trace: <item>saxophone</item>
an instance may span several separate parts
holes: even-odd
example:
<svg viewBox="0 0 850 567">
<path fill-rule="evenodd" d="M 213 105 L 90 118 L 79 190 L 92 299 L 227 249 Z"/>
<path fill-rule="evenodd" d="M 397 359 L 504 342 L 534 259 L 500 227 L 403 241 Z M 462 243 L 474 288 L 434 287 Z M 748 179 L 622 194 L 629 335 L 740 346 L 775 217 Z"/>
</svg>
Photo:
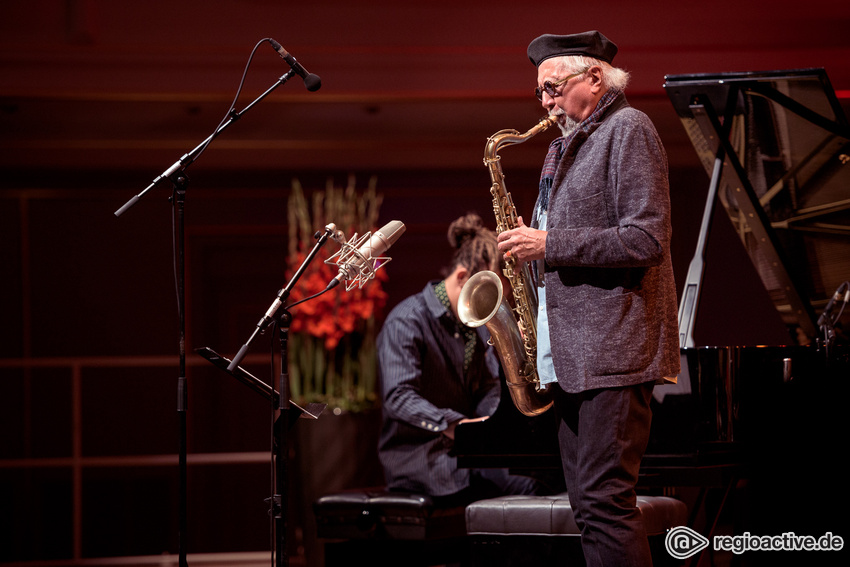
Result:
<svg viewBox="0 0 850 567">
<path fill-rule="evenodd" d="M 518 267 L 515 257 L 506 258 L 503 273 L 512 286 L 515 309 L 511 309 L 505 298 L 501 278 L 492 271 L 481 271 L 472 276 L 461 290 L 458 302 L 459 319 L 470 328 L 485 325 L 490 332 L 492 343 L 496 349 L 506 376 L 507 387 L 516 408 L 527 417 L 542 414 L 552 406 L 551 391 L 539 381 L 536 366 L 537 334 L 536 318 L 538 305 L 527 262 Z M 515 130 L 502 130 L 490 137 L 486 143 L 484 163 L 488 168 L 492 182 L 491 191 L 498 233 L 518 227 L 516 209 L 506 189 L 498 152 L 502 146 L 522 143 L 557 123 L 557 116 L 547 116 L 523 135 Z"/>
</svg>

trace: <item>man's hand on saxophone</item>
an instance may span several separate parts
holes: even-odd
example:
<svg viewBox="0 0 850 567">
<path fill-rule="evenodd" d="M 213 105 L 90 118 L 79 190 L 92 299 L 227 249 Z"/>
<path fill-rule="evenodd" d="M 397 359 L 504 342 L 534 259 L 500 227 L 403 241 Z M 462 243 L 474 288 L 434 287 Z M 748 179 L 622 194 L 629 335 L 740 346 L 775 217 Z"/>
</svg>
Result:
<svg viewBox="0 0 850 567">
<path fill-rule="evenodd" d="M 498 235 L 498 250 L 503 253 L 506 260 L 512 257 L 518 263 L 544 259 L 547 232 L 531 228 L 525 225 L 521 217 L 517 217 L 517 227 L 503 232 Z"/>
</svg>

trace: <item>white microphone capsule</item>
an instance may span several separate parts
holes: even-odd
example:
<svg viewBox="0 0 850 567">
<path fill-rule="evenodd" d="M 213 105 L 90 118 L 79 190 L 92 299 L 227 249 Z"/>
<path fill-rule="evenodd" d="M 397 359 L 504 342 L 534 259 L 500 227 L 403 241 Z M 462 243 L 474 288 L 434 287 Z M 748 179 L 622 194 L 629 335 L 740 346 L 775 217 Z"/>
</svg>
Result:
<svg viewBox="0 0 850 567">
<path fill-rule="evenodd" d="M 393 220 L 371 235 L 367 233 L 358 239 L 356 234 L 347 242 L 343 243 L 341 249 L 325 262 L 339 267 L 339 274 L 329 283 L 328 288 L 335 287 L 341 280 L 349 282 L 345 289 L 350 290 L 356 285 L 362 288 L 368 280 L 373 279 L 376 271 L 392 259 L 382 255 L 394 244 L 405 230 L 405 226 L 401 221 Z"/>
</svg>

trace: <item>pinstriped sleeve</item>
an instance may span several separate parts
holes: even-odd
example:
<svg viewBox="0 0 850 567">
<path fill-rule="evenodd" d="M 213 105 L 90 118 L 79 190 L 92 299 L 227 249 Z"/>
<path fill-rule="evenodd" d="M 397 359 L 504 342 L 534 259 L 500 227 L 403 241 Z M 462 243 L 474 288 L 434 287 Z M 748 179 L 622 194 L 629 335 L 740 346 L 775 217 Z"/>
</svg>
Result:
<svg viewBox="0 0 850 567">
<path fill-rule="evenodd" d="M 443 348 L 438 343 L 440 336 L 429 331 L 426 318 L 415 310 L 402 307 L 387 319 L 378 338 L 378 348 L 383 404 L 383 410 L 388 418 L 404 422 L 414 427 L 437 433 L 446 429 L 449 423 L 464 418 L 463 414 L 448 408 L 440 408 L 423 396 L 423 372 L 430 370 Z"/>
</svg>

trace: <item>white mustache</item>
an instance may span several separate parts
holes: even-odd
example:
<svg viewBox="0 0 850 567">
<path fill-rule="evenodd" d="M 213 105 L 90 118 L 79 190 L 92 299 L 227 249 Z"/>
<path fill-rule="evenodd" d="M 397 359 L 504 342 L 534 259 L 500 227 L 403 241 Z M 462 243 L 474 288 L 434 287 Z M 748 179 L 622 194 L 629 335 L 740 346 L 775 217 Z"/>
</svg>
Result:
<svg viewBox="0 0 850 567">
<path fill-rule="evenodd" d="M 563 136 L 567 136 L 575 130 L 578 125 L 579 124 L 566 115 L 563 109 L 557 108 L 549 112 L 550 116 L 557 116 L 559 119 L 557 124 L 561 131 Z"/>
</svg>

